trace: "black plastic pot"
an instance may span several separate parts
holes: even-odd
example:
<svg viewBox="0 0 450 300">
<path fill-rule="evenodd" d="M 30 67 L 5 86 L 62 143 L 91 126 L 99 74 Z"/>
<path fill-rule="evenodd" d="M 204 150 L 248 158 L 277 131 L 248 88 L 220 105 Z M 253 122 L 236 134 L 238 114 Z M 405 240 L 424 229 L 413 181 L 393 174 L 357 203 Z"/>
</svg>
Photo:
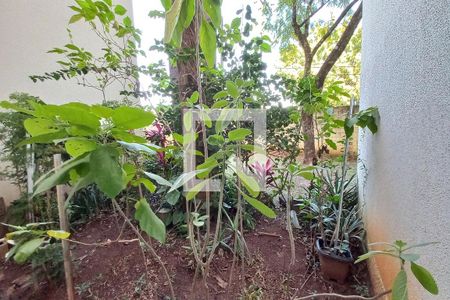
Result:
<svg viewBox="0 0 450 300">
<path fill-rule="evenodd" d="M 316 241 L 316 249 L 318 253 L 319 257 L 321 270 L 322 274 L 325 279 L 337 281 L 338 283 L 343 284 L 349 275 L 351 270 L 351 266 L 354 261 L 352 256 L 350 252 L 345 253 L 342 255 L 338 255 L 332 252 L 328 249 L 323 247 L 323 241 L 320 237 Z"/>
</svg>

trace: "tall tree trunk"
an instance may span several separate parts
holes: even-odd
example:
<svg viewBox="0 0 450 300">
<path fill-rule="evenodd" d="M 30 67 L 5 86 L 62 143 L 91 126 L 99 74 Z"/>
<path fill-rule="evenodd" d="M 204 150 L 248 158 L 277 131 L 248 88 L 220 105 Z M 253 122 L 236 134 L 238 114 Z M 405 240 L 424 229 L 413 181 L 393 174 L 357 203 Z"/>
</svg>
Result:
<svg viewBox="0 0 450 300">
<path fill-rule="evenodd" d="M 315 140 L 314 123 L 313 115 L 305 112 L 303 110 L 302 115 L 301 121 L 302 127 L 302 132 L 305 138 L 304 143 L 304 154 L 303 163 L 306 164 L 312 164 L 316 156 L 315 144 Z"/>
<path fill-rule="evenodd" d="M 316 83 L 319 90 L 322 90 L 327 76 L 330 71 L 344 51 L 360 22 L 362 18 L 362 2 L 355 12 L 336 45 L 327 57 L 325 61 L 322 65 L 316 76 Z M 300 26 L 296 20 L 296 1 L 293 2 L 293 18 L 292 22 L 294 29 L 294 31 L 305 54 L 305 63 L 304 76 L 307 76 L 311 74 L 311 67 L 314 56 L 321 45 L 333 31 L 351 8 L 358 1 L 354 0 L 343 11 L 338 19 L 326 35 L 327 36 L 316 45 L 312 51 L 307 39 L 307 34 L 302 33 Z M 304 157 L 303 162 L 306 164 L 312 164 L 316 158 L 315 139 L 314 122 L 313 115 L 303 112 L 302 115 L 302 132 L 305 138 L 304 145 Z M 307 27 L 305 29 L 310 25 L 305 23 Z"/>
<path fill-rule="evenodd" d="M 189 58 L 183 57 L 182 59 L 178 59 L 177 64 L 177 72 L 178 82 L 179 98 L 180 102 L 191 96 L 193 92 L 197 90 L 197 80 L 198 76 L 197 63 L 196 57 L 193 50 L 194 50 L 196 46 L 197 36 L 195 22 L 192 22 L 190 26 L 183 32 L 181 50 L 185 53 L 193 53 Z"/>
<path fill-rule="evenodd" d="M 304 138 L 304 149 L 303 164 L 312 164 L 315 157 L 316 150 L 315 149 L 315 136 L 313 115 L 303 111 L 301 118 L 301 127 Z M 305 50 L 304 52 L 305 58 L 304 77 L 311 76 L 311 71 L 313 58 L 310 51 Z"/>
<path fill-rule="evenodd" d="M 317 87 L 321 90 L 323 87 L 326 78 L 328 74 L 339 58 L 345 50 L 345 49 L 357 28 L 362 18 L 362 2 L 354 13 L 349 23 L 345 29 L 343 33 L 333 49 L 328 56 L 317 74 Z"/>
</svg>

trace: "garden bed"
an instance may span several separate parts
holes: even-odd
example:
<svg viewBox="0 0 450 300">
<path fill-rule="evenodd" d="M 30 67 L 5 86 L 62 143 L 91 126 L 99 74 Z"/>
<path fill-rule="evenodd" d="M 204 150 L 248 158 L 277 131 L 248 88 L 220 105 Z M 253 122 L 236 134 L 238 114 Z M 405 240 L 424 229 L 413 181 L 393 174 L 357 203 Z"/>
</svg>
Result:
<svg viewBox="0 0 450 300">
<path fill-rule="evenodd" d="M 178 299 L 206 299 L 208 292 L 211 299 L 290 299 L 314 293 L 329 292 L 364 295 L 369 293 L 369 280 L 365 265 L 353 266 L 353 276 L 343 285 L 327 281 L 322 278 L 317 261 L 312 259 L 311 240 L 308 233 L 296 230 L 296 254 L 297 260 L 295 266 L 289 271 L 290 252 L 288 235 L 282 220 L 269 221 L 261 217 L 257 222 L 255 230 L 246 233 L 246 240 L 252 256 L 251 263 L 243 267 L 238 263 L 235 268 L 233 284 L 228 286 L 229 274 L 232 263 L 232 256 L 227 250 L 219 250 L 213 261 L 208 281 L 209 291 L 205 288 L 203 281 L 200 276 L 192 291 L 192 279 L 195 273 L 192 257 L 188 248 L 188 241 L 174 232 L 168 235 L 168 242 L 162 246 L 154 245 L 165 263 L 173 279 L 174 288 Z M 116 243 L 105 246 L 72 245 L 75 269 L 74 282 L 79 299 L 163 299 L 170 295 L 167 283 L 158 263 L 147 252 L 145 267 L 141 249 L 136 242 Z M 75 240 L 86 243 L 97 243 L 116 239 L 119 232 L 115 216 L 102 215 L 82 226 L 73 236 Z M 23 275 L 27 267 L 19 267 L 11 263 L 1 264 L 0 290 L 14 292 L 13 281 Z M 64 283 L 51 285 L 39 284 L 39 294 L 25 293 L 31 299 L 65 299 Z M 135 237 L 128 228 L 120 239 L 131 239 Z M 148 272 L 147 279 L 144 274 L 147 266 Z"/>
</svg>

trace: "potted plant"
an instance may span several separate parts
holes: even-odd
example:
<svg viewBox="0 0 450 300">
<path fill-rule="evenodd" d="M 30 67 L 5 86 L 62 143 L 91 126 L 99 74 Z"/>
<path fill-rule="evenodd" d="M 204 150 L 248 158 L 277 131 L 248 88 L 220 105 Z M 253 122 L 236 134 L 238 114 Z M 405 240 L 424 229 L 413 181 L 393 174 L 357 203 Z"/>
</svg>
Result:
<svg viewBox="0 0 450 300">
<path fill-rule="evenodd" d="M 344 208 L 344 197 L 347 173 L 347 162 L 349 142 L 353 134 L 355 125 L 363 128 L 368 127 L 373 134 L 377 131 L 377 122 L 379 117 L 377 108 L 372 107 L 353 115 L 353 99 L 352 99 L 348 116 L 343 124 L 345 132 L 345 138 L 342 168 L 340 181 L 338 204 L 337 208 L 333 213 L 333 221 L 327 220 L 331 227 L 325 228 L 322 208 L 324 197 L 319 196 L 320 201 L 319 206 L 319 211 L 320 221 L 319 226 L 320 236 L 317 237 L 315 245 L 319 258 L 322 272 L 325 278 L 331 279 L 341 283 L 345 281 L 349 274 L 354 260 L 350 248 L 350 238 L 355 231 L 358 232 L 362 227 L 362 223 L 359 212 L 358 205 L 350 210 Z"/>
</svg>

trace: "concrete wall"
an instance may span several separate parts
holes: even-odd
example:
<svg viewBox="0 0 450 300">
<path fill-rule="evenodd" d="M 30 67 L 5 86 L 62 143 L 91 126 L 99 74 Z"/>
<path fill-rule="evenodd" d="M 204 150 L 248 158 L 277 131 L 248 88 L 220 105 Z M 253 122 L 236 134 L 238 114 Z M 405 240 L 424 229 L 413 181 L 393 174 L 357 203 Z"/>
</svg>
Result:
<svg viewBox="0 0 450 300">
<path fill-rule="evenodd" d="M 41 75 L 46 72 L 58 70 L 59 66 L 55 63 L 61 56 L 45 53 L 50 49 L 63 46 L 69 42 L 69 37 L 66 29 L 70 18 L 74 13 L 68 6 L 75 2 L 70 0 L 0 0 L 0 36 L 2 41 L 0 49 L 0 100 L 7 99 L 10 94 L 16 92 L 25 92 L 38 97 L 48 103 L 63 103 L 73 101 L 81 101 L 85 103 L 94 103 L 102 101 L 102 95 L 99 91 L 77 85 L 76 80 L 60 81 L 52 81 L 33 83 L 27 76 L 32 75 Z M 83 22 L 79 22 L 70 26 L 74 39 L 75 44 L 80 45 L 95 54 L 100 52 L 102 45 L 96 35 L 89 30 L 89 25 Z M 0 179 L 0 197 L 4 197 L 7 204 L 19 197 L 19 192 L 15 186 Z M 116 85 L 109 88 L 107 92 L 108 100 L 119 99 L 120 86 Z M 128 15 L 132 16 L 132 0 L 114 0 L 114 4 L 121 4 L 127 8 Z"/>
<path fill-rule="evenodd" d="M 41 75 L 46 72 L 58 70 L 59 66 L 56 62 L 61 56 L 45 52 L 55 47 L 61 47 L 70 42 L 67 30 L 69 18 L 75 13 L 68 6 L 73 4 L 74 0 L 0 0 L 0 28 L 2 43 L 0 50 L 0 99 L 4 99 L 14 92 L 26 92 L 39 97 L 47 103 L 62 103 L 72 101 L 82 101 L 86 103 L 93 103 L 101 101 L 102 97 L 101 92 L 88 88 L 83 88 L 77 85 L 76 80 L 62 81 L 49 81 L 41 83 L 33 83 L 27 76 L 32 75 Z M 69 26 L 73 34 L 75 43 L 94 53 L 99 53 L 103 45 L 95 34 L 89 30 L 89 25 L 81 21 Z M 115 4 L 121 4 L 128 9 L 128 14 L 132 16 L 132 0 L 114 0 Z M 108 89 L 108 97 L 118 99 L 119 87 Z"/>
<path fill-rule="evenodd" d="M 411 243 L 438 241 L 439 245 L 417 250 L 422 256 L 419 262 L 436 275 L 440 290 L 439 296 L 435 297 L 419 289 L 416 280 L 412 279 L 410 299 L 450 299 L 450 135 L 450 0 L 424 0 L 407 1 L 393 0 L 369 0 L 364 2 L 361 97 L 361 109 L 371 106 L 378 106 L 381 117 L 379 132 L 373 137 L 367 132 L 360 132 L 360 155 L 359 176 L 361 194 L 366 207 L 366 219 L 370 242 L 401 239 Z M 391 287 L 392 280 L 398 268 L 391 258 L 375 260 L 372 270 L 378 269 L 381 281 L 387 289 Z"/>
</svg>

